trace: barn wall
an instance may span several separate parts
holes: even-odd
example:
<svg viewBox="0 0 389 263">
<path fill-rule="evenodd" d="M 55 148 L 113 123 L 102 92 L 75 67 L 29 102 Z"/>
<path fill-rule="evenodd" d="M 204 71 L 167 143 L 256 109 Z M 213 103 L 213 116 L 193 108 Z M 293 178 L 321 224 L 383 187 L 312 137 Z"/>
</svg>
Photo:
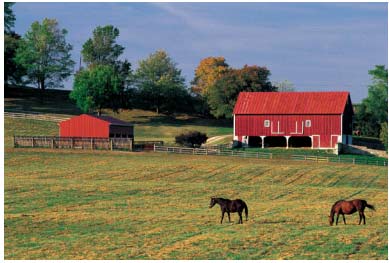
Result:
<svg viewBox="0 0 389 263">
<path fill-rule="evenodd" d="M 235 115 L 235 134 L 239 139 L 242 136 L 313 136 L 313 148 L 334 148 L 338 139 L 338 137 L 331 135 L 341 135 L 341 115 Z M 264 120 L 270 120 L 270 127 L 264 127 Z M 311 127 L 306 127 L 305 123 L 306 119 L 311 121 Z"/>
<path fill-rule="evenodd" d="M 86 137 L 105 138 L 109 138 L 109 123 L 87 115 L 82 115 L 75 117 L 68 120 L 60 123 L 60 137 Z"/>
</svg>

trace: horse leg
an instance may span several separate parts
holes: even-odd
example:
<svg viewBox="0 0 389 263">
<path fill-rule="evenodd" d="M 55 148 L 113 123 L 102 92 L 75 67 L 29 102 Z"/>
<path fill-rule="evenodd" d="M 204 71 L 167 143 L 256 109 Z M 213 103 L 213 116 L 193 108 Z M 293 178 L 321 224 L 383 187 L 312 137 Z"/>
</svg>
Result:
<svg viewBox="0 0 389 263">
<path fill-rule="evenodd" d="M 336 221 L 336 225 L 338 225 L 339 213 L 337 215 Z"/>
<path fill-rule="evenodd" d="M 344 223 L 346 226 L 346 222 L 344 214 L 342 214 Z"/>
<path fill-rule="evenodd" d="M 242 224 L 243 224 L 242 216 L 242 212 L 238 212 L 239 216 L 239 223 Z"/>
<path fill-rule="evenodd" d="M 224 216 L 225 211 L 222 211 L 221 221 L 221 225 L 222 224 Z"/>
<path fill-rule="evenodd" d="M 365 216 L 363 211 L 362 213 L 363 221 L 364 226 L 366 224 L 365 220 Z"/>
<path fill-rule="evenodd" d="M 359 212 L 359 224 L 360 226 L 363 216 L 363 214 L 360 210 Z"/>
<path fill-rule="evenodd" d="M 230 212 L 227 212 L 228 216 L 229 222 L 231 222 L 230 217 Z"/>
</svg>

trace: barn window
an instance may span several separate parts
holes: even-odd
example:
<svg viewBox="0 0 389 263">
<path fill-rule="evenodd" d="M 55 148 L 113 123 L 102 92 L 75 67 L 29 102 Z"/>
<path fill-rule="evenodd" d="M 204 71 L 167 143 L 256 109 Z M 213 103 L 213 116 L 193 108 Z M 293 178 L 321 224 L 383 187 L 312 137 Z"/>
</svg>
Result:
<svg viewBox="0 0 389 263">
<path fill-rule="evenodd" d="M 264 123 L 264 127 L 270 127 L 270 121 L 269 120 L 265 120 Z"/>
<path fill-rule="evenodd" d="M 306 120 L 305 123 L 305 127 L 311 127 L 311 120 Z"/>
</svg>

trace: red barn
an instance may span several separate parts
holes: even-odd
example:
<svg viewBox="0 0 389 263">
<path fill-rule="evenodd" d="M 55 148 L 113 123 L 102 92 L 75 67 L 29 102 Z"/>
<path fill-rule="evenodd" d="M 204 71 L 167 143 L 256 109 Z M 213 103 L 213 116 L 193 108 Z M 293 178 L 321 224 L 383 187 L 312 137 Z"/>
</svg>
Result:
<svg viewBox="0 0 389 263">
<path fill-rule="evenodd" d="M 95 116 L 86 114 L 82 114 L 82 115 L 71 118 L 71 119 L 60 122 L 60 137 L 80 137 L 107 138 L 134 138 L 134 128 L 132 124 L 107 116 Z"/>
<path fill-rule="evenodd" d="M 234 141 L 241 142 L 243 146 L 266 147 L 266 146 L 295 147 L 309 147 L 319 149 L 336 149 L 337 143 L 352 144 L 352 125 L 353 109 L 350 97 L 349 92 L 241 92 L 238 97 L 236 104 L 233 111 L 234 125 Z"/>
</svg>

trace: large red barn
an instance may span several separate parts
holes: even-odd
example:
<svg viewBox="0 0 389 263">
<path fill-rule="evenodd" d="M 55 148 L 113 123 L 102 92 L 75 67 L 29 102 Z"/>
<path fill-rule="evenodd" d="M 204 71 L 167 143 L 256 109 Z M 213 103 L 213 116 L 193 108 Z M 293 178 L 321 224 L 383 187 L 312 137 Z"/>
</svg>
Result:
<svg viewBox="0 0 389 263">
<path fill-rule="evenodd" d="M 298 147 L 309 147 L 319 149 L 335 149 L 338 143 L 348 144 L 352 144 L 352 125 L 353 109 L 350 97 L 349 92 L 241 92 L 238 97 L 236 104 L 233 111 L 234 125 L 234 141 L 238 141 L 244 146 L 264 147 L 269 146 Z"/>
<path fill-rule="evenodd" d="M 71 119 L 60 122 L 60 137 L 71 137 L 94 138 L 134 138 L 134 129 L 133 125 L 127 122 L 122 121 L 109 116 L 95 116 L 86 114 L 82 114 L 82 115 L 71 118 Z"/>
</svg>

